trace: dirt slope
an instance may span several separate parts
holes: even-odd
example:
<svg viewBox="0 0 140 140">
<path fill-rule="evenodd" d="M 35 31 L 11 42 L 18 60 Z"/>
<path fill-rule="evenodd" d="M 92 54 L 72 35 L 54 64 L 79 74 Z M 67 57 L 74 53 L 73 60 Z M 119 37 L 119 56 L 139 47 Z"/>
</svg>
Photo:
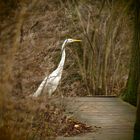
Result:
<svg viewBox="0 0 140 140">
<path fill-rule="evenodd" d="M 91 127 L 86 127 L 86 125 L 79 122 L 73 118 L 67 117 L 64 113 L 64 108 L 57 106 L 43 98 L 35 99 L 29 98 L 29 95 L 33 94 L 44 77 L 54 70 L 59 62 L 60 58 L 61 43 L 63 43 L 63 40 L 69 37 L 76 38 L 80 38 L 80 35 L 77 35 L 77 31 L 72 33 L 71 22 L 67 18 L 66 9 L 61 5 L 59 1 L 54 2 L 52 1 L 39 0 L 33 9 L 26 11 L 24 19 L 22 25 L 20 29 L 20 35 L 21 36 L 17 37 L 20 43 L 16 51 L 16 54 L 12 49 L 16 41 L 15 39 L 17 19 L 20 19 L 19 15 L 20 13 L 21 7 L 11 9 L 11 13 L 8 13 L 7 18 L 1 17 L 1 36 L 1 69 L 1 82 L 2 86 L 0 86 L 1 93 L 4 93 L 4 98 L 2 95 L 0 99 L 3 103 L 1 107 L 2 116 L 3 122 L 0 128 L 1 132 L 0 139 L 15 139 L 28 139 L 32 138 L 37 139 L 46 139 L 51 136 L 55 137 L 58 135 L 73 135 L 86 132 L 91 131 Z M 62 83 L 56 93 L 58 96 L 63 89 L 65 95 L 74 96 L 81 93 L 76 92 L 78 88 L 74 91 L 70 91 L 76 86 L 80 86 L 78 71 L 78 69 L 73 58 L 73 53 L 74 49 L 68 49 L 74 45 L 69 46 L 69 48 L 66 48 L 67 54 L 67 58 L 62 80 Z M 76 123 L 80 126 L 78 129 L 73 127 Z M 79 47 L 79 44 L 75 44 L 76 47 Z M 13 58 L 14 52 L 15 54 L 14 59 L 10 61 Z M 73 129 L 73 132 L 68 130 Z M 11 70 L 5 70 L 9 68 Z M 75 68 L 72 70 L 73 66 Z"/>
</svg>

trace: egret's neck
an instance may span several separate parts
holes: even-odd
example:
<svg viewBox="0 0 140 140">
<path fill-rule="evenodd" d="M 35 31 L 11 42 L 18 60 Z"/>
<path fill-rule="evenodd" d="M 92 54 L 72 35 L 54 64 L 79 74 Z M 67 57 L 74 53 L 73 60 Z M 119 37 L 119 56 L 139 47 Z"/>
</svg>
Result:
<svg viewBox="0 0 140 140">
<path fill-rule="evenodd" d="M 60 62 L 58 66 L 58 68 L 62 68 L 63 69 L 64 64 L 66 55 L 65 51 L 65 47 L 62 51 L 62 54 Z"/>
<path fill-rule="evenodd" d="M 67 40 L 65 40 L 62 45 L 61 51 L 63 51 L 63 49 L 64 49 L 67 42 Z"/>
<path fill-rule="evenodd" d="M 65 61 L 66 54 L 65 51 L 66 39 L 63 44 L 61 49 L 62 53 L 61 59 L 59 64 L 57 68 L 58 69 L 61 71 L 63 70 L 63 68 Z"/>
</svg>

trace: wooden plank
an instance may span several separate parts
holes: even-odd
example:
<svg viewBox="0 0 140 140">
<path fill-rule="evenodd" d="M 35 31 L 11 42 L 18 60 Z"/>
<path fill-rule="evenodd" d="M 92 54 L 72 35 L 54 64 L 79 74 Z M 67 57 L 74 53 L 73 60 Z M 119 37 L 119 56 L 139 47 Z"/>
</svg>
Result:
<svg viewBox="0 0 140 140">
<path fill-rule="evenodd" d="M 65 99 L 66 107 L 67 105 L 67 110 L 73 112 L 76 117 L 80 120 L 93 126 L 102 127 L 100 128 L 99 132 L 87 134 L 81 136 L 71 137 L 69 138 L 59 137 L 58 140 L 70 140 L 77 139 L 82 140 L 83 138 L 87 140 L 89 139 L 94 140 L 132 140 L 133 136 L 133 129 L 135 120 L 135 116 L 136 108 L 124 102 L 118 98 L 116 97 L 77 97 L 75 98 L 69 98 Z"/>
</svg>

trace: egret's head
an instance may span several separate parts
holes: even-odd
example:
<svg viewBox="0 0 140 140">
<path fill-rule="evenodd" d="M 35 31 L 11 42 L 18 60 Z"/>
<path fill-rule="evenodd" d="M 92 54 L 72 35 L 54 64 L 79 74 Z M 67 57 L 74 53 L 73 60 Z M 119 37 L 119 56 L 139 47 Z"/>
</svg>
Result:
<svg viewBox="0 0 140 140">
<path fill-rule="evenodd" d="M 66 39 L 66 43 L 79 42 L 83 41 L 82 40 L 70 39 Z"/>
<path fill-rule="evenodd" d="M 67 43 L 77 42 L 81 42 L 83 40 L 70 39 L 66 39 L 63 44 L 61 49 L 62 51 Z"/>
</svg>

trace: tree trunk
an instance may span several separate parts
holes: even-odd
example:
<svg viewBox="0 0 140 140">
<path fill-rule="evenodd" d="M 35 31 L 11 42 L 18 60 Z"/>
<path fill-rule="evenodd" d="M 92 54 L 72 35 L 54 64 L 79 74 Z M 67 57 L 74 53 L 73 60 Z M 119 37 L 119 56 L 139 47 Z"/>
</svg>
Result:
<svg viewBox="0 0 140 140">
<path fill-rule="evenodd" d="M 130 68 L 129 77 L 127 82 L 126 87 L 122 95 L 122 99 L 134 105 L 136 105 L 137 101 L 137 97 L 138 87 L 140 79 L 140 45 L 139 47 L 140 39 L 140 11 L 139 6 L 140 8 L 140 4 L 139 0 L 134 0 L 134 36 L 132 48 L 132 53 L 131 51 L 132 55 L 131 57 Z"/>
<path fill-rule="evenodd" d="M 129 76 L 127 83 L 126 88 L 122 96 L 123 99 L 128 102 L 134 105 L 137 105 L 136 120 L 134 128 L 134 140 L 140 140 L 140 7 L 140 1 L 138 0 L 134 0 L 134 40 L 132 47 L 132 53 L 130 69 Z"/>
</svg>

